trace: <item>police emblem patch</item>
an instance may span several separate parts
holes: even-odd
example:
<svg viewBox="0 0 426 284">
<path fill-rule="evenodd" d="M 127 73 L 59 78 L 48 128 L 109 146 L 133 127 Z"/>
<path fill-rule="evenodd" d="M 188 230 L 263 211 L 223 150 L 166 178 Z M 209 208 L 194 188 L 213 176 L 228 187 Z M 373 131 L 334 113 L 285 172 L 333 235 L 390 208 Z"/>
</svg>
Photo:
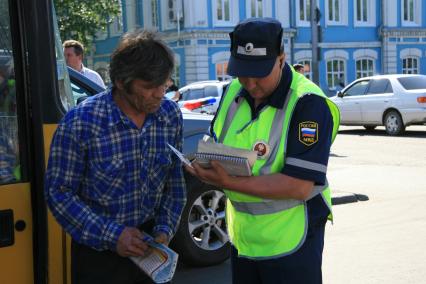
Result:
<svg viewBox="0 0 426 284">
<path fill-rule="evenodd" d="M 318 122 L 306 121 L 304 122 L 299 123 L 299 141 L 305 145 L 307 146 L 311 146 L 312 145 L 318 141 Z"/>
<path fill-rule="evenodd" d="M 256 141 L 252 149 L 252 150 L 257 152 L 257 157 L 260 159 L 264 159 L 268 157 L 270 152 L 270 147 L 265 141 L 261 140 L 260 141 Z"/>
</svg>

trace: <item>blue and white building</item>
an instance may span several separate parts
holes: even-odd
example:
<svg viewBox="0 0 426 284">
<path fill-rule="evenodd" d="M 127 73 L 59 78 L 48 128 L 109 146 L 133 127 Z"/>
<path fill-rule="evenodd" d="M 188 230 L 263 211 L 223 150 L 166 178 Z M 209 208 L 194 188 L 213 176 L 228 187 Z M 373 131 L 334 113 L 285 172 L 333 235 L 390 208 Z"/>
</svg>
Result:
<svg viewBox="0 0 426 284">
<path fill-rule="evenodd" d="M 227 79 L 226 72 L 230 42 L 228 34 L 239 21 L 248 17 L 273 17 L 280 21 L 284 29 L 283 41 L 288 62 L 310 65 L 312 56 L 310 18 L 310 0 L 122 0 L 122 16 L 116 19 L 109 27 L 107 32 L 99 35 L 95 43 L 94 50 L 87 63 L 102 74 L 106 75 L 110 55 L 122 33 L 137 28 L 153 29 L 159 31 L 165 40 L 175 53 L 176 63 L 175 77 L 181 86 L 195 81 L 217 79 L 222 80 Z M 346 84 L 360 77 L 376 74 L 401 73 L 426 73 L 426 2 L 421 0 L 316 0 L 320 13 L 319 73 L 321 89 L 330 94 L 334 93 L 339 83 Z M 308 71 L 307 76 L 312 76 Z"/>
</svg>

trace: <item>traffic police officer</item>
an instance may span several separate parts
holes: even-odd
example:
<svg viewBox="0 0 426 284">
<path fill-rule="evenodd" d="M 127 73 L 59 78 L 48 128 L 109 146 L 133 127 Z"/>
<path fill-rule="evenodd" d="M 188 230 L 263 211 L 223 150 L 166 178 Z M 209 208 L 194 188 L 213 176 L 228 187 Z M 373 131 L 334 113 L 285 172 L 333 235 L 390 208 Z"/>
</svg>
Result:
<svg viewBox="0 0 426 284">
<path fill-rule="evenodd" d="M 250 177 L 230 177 L 217 162 L 212 162 L 212 169 L 204 169 L 194 162 L 194 169 L 186 168 L 193 174 L 205 181 L 223 188 L 228 198 L 226 216 L 229 236 L 232 244 L 231 258 L 233 283 L 322 283 L 321 267 L 325 225 L 327 217 L 331 218 L 331 198 L 326 175 L 330 148 L 338 130 L 339 114 L 337 107 L 324 95 L 321 89 L 286 63 L 282 43 L 283 30 L 279 21 L 267 18 L 251 18 L 240 22 L 230 34 L 231 42 L 231 54 L 228 66 L 228 74 L 239 78 L 233 80 L 222 100 L 216 116 L 212 122 L 211 133 L 221 143 L 239 148 L 257 150 L 258 156 Z"/>
</svg>

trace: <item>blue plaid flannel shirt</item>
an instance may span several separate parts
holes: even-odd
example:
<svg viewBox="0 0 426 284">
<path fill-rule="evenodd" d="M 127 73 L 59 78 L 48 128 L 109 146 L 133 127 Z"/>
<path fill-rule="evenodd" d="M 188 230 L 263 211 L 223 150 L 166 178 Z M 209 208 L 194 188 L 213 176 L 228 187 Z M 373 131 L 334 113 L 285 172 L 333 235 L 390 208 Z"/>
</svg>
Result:
<svg viewBox="0 0 426 284">
<path fill-rule="evenodd" d="M 57 128 L 52 141 L 45 183 L 45 196 L 50 209 L 58 221 L 74 240 L 98 250 L 115 250 L 118 238 L 125 226 L 137 226 L 154 218 L 154 232 L 165 232 L 170 238 L 176 232 L 182 210 L 186 201 L 186 193 L 182 165 L 178 158 L 168 149 L 167 142 L 181 150 L 182 146 L 183 121 L 181 112 L 176 104 L 169 100 L 163 100 L 159 110 L 155 113 L 147 115 L 143 126 L 140 130 L 123 114 L 113 101 L 111 90 L 89 98 L 75 108 L 68 112 Z"/>
</svg>

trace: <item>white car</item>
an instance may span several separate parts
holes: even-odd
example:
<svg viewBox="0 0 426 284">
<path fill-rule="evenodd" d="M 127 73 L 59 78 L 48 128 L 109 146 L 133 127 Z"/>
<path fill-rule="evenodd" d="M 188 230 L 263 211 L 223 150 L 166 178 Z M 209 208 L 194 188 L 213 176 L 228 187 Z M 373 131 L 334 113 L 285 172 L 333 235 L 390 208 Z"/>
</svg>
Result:
<svg viewBox="0 0 426 284">
<path fill-rule="evenodd" d="M 227 86 L 229 85 L 230 81 L 219 81 L 211 80 L 209 81 L 205 81 L 195 82 L 185 86 L 179 89 L 180 97 L 178 103 L 181 108 L 184 108 L 195 112 L 199 112 L 211 114 L 215 114 L 219 104 L 222 95 Z"/>
<path fill-rule="evenodd" d="M 356 80 L 340 91 L 331 100 L 336 103 L 340 111 L 342 125 L 359 125 L 363 126 L 368 130 L 372 130 L 379 125 L 384 125 L 389 135 L 398 135 L 404 132 L 406 126 L 426 123 L 426 76 L 422 75 L 395 74 L 391 75 L 381 75 L 361 78 Z"/>
</svg>

